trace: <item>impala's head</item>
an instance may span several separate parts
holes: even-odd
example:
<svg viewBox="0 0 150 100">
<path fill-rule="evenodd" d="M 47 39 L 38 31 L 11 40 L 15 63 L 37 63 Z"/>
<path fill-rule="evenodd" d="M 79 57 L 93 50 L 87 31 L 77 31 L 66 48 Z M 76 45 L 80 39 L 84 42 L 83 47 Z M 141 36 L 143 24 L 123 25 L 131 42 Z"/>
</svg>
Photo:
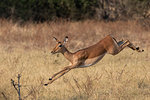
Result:
<svg viewBox="0 0 150 100">
<path fill-rule="evenodd" d="M 57 38 L 53 37 L 54 39 L 57 43 L 56 45 L 51 52 L 53 54 L 62 52 L 65 48 L 64 44 L 65 46 L 65 44 L 68 40 L 68 36 L 66 36 L 63 41 L 64 42 L 59 41 Z"/>
</svg>

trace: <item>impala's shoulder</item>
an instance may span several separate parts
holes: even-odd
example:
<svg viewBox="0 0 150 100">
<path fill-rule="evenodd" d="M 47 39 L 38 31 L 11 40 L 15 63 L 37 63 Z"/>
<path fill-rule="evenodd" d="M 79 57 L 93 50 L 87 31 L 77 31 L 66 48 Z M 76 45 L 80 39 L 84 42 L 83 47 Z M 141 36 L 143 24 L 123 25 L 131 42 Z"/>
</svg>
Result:
<svg viewBox="0 0 150 100">
<path fill-rule="evenodd" d="M 75 55 L 81 55 L 86 53 L 86 50 L 82 49 L 77 51 L 76 50 Z"/>
<path fill-rule="evenodd" d="M 76 51 L 74 55 L 78 57 L 79 58 L 86 58 L 87 56 L 87 51 L 83 49 L 82 50 L 78 50 L 77 53 Z"/>
</svg>

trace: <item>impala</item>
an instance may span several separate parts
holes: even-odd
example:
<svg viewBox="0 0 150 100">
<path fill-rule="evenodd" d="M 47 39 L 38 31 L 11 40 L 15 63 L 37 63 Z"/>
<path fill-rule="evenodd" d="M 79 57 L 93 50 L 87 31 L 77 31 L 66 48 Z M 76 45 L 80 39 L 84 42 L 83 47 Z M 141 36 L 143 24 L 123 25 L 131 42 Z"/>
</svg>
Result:
<svg viewBox="0 0 150 100">
<path fill-rule="evenodd" d="M 71 65 L 66 67 L 60 71 L 56 73 L 50 78 L 48 83 L 44 84 L 46 87 L 49 83 L 50 84 L 68 72 L 72 69 L 77 68 L 82 68 L 94 65 L 95 64 L 103 58 L 106 53 L 114 55 L 118 54 L 121 51 L 126 47 L 128 47 L 139 52 L 143 52 L 145 50 L 140 50 L 139 47 L 135 47 L 129 40 L 123 41 L 124 40 L 117 42 L 115 38 L 110 35 L 108 35 L 103 39 L 101 40 L 97 43 L 93 45 L 83 49 L 81 49 L 73 53 L 72 53 L 65 47 L 65 43 L 68 41 L 68 37 L 66 36 L 63 42 L 59 41 L 58 39 L 54 37 L 57 43 L 55 47 L 51 52 L 52 54 L 61 53 L 65 56 L 65 58 L 69 60 L 71 63 Z"/>
</svg>

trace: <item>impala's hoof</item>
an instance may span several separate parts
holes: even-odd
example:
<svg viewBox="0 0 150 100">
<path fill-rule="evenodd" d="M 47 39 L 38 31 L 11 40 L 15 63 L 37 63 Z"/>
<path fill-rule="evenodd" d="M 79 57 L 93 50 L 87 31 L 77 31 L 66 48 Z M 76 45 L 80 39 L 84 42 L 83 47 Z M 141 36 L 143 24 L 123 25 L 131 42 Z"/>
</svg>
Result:
<svg viewBox="0 0 150 100">
<path fill-rule="evenodd" d="M 52 78 L 49 78 L 49 80 L 52 80 Z"/>
<path fill-rule="evenodd" d="M 44 84 L 44 86 L 47 86 L 49 84 Z"/>
<path fill-rule="evenodd" d="M 136 49 L 138 52 L 144 52 L 143 48 L 141 51 L 138 46 Z"/>
<path fill-rule="evenodd" d="M 137 47 L 136 50 L 139 50 L 139 47 Z"/>
</svg>

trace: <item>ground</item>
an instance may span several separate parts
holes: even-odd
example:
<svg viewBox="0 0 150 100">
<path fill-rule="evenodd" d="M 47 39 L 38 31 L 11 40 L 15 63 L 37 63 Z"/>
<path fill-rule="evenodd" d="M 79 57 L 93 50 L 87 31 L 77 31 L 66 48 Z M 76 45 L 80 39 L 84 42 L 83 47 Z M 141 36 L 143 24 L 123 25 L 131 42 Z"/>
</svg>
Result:
<svg viewBox="0 0 150 100">
<path fill-rule="evenodd" d="M 150 56 L 150 41 L 148 37 L 150 36 L 150 31 L 145 27 L 134 21 L 124 22 L 111 22 L 107 23 L 103 22 L 88 21 L 80 22 L 53 22 L 37 24 L 32 23 L 28 23 L 22 27 L 20 24 L 9 21 L 5 21 L 1 20 L 0 37 L 0 99 L 3 100 L 14 100 L 18 99 L 17 93 L 11 83 L 11 78 L 17 83 L 17 75 L 21 73 L 21 98 L 28 100 L 82 100 L 149 100 L 150 98 Z M 69 37 L 69 41 L 67 45 L 66 45 L 69 50 L 73 52 L 77 50 L 91 45 L 97 42 L 104 37 L 110 33 L 114 35 L 118 40 L 124 39 L 128 39 L 138 46 L 145 50 L 144 52 L 140 53 L 127 48 L 115 56 L 107 54 L 102 60 L 93 66 L 85 68 L 74 69 L 62 77 L 46 87 L 42 85 L 55 73 L 62 69 L 69 64 L 62 54 L 57 54 L 53 55 L 50 53 L 52 48 L 55 46 L 55 41 L 52 41 L 52 36 L 54 35 L 59 39 L 63 39 L 67 34 Z"/>
</svg>

